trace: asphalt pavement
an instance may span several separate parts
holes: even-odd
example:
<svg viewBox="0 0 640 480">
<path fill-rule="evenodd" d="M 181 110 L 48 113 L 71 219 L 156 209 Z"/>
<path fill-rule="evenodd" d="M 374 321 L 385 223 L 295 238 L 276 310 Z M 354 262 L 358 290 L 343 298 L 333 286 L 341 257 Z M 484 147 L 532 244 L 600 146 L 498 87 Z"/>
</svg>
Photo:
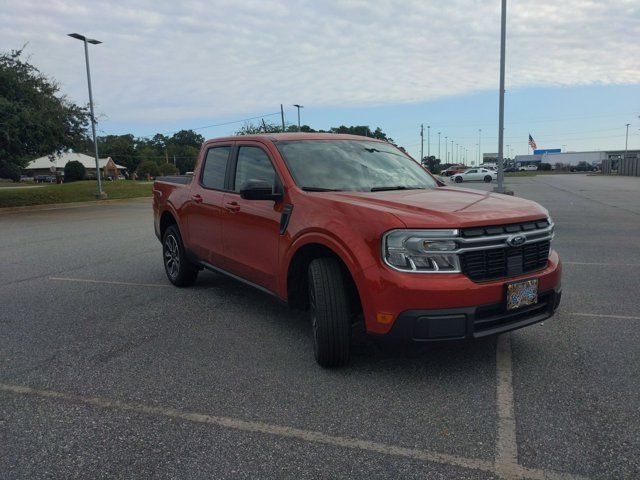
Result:
<svg viewBox="0 0 640 480">
<path fill-rule="evenodd" d="M 579 175 L 550 175 L 507 179 L 516 195 L 536 200 L 548 208 L 557 225 L 555 245 L 564 263 L 562 304 L 557 315 L 542 324 L 481 341 L 416 348 L 382 347 L 358 337 L 350 366 L 334 370 L 321 369 L 313 359 L 309 322 L 305 316 L 286 308 L 267 295 L 219 275 L 204 271 L 193 288 L 177 289 L 167 282 L 162 265 L 161 248 L 153 232 L 150 199 L 0 213 L 0 477 L 11 479 L 66 478 L 480 478 L 640 478 L 640 199 L 640 179 Z M 490 189 L 483 183 L 463 186 Z"/>
</svg>

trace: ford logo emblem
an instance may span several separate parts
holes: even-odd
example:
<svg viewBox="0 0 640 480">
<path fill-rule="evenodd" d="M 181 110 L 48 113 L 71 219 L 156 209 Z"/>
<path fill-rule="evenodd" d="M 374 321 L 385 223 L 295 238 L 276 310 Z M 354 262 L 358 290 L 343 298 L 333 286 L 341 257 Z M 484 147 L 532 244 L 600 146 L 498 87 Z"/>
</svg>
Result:
<svg viewBox="0 0 640 480">
<path fill-rule="evenodd" d="M 526 236 L 522 234 L 516 234 L 509 236 L 506 240 L 506 242 L 509 246 L 516 247 L 523 245 L 526 241 Z"/>
</svg>

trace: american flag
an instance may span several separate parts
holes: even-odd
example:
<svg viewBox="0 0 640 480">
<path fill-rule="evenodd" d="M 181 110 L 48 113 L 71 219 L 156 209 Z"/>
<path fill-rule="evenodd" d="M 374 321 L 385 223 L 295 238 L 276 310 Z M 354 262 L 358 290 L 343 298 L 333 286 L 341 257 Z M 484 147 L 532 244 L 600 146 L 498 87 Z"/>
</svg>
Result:
<svg viewBox="0 0 640 480">
<path fill-rule="evenodd" d="M 529 141 L 528 143 L 531 148 L 535 150 L 537 149 L 537 146 L 534 140 L 531 135 L 530 133 L 529 135 Z"/>
</svg>

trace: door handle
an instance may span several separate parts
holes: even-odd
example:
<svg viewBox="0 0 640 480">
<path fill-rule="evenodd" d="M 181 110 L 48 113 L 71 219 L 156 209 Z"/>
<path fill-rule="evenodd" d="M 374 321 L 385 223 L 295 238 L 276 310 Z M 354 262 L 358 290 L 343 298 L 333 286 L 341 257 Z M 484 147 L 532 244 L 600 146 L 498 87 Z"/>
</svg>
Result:
<svg viewBox="0 0 640 480">
<path fill-rule="evenodd" d="M 192 198 L 195 203 L 202 203 L 203 201 L 203 200 L 202 196 L 198 194 L 194 194 L 193 196 L 192 194 Z"/>
<path fill-rule="evenodd" d="M 233 201 L 231 202 L 229 202 L 224 205 L 227 210 L 234 213 L 240 211 L 240 206 L 237 202 Z"/>
</svg>

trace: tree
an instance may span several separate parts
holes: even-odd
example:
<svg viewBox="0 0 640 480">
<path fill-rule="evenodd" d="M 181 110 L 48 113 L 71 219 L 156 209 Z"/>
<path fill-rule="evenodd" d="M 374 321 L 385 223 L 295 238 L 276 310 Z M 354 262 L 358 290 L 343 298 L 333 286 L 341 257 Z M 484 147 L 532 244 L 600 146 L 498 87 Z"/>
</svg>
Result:
<svg viewBox="0 0 640 480">
<path fill-rule="evenodd" d="M 157 163 L 151 160 L 147 160 L 140 163 L 136 171 L 139 177 L 144 178 L 148 176 L 155 177 L 159 175 L 159 167 Z"/>
<path fill-rule="evenodd" d="M 65 181 L 69 182 L 74 181 L 80 180 L 84 180 L 86 175 L 86 169 L 82 163 L 78 161 L 68 161 L 64 168 L 64 175 Z"/>
<path fill-rule="evenodd" d="M 0 177 L 24 168 L 29 161 L 40 156 L 59 154 L 68 149 L 81 147 L 85 140 L 89 117 L 86 107 L 79 107 L 60 94 L 60 89 L 57 83 L 40 72 L 36 67 L 21 59 L 22 50 L 0 53 Z"/>
<path fill-rule="evenodd" d="M 177 167 L 170 163 L 161 163 L 163 164 L 159 165 L 158 170 L 160 175 L 175 175 L 179 174 L 179 170 Z"/>
<path fill-rule="evenodd" d="M 440 163 L 440 159 L 438 159 L 434 156 L 432 155 L 433 156 L 424 157 L 422 163 L 422 164 L 426 166 L 430 172 L 436 174 L 440 172 L 441 170 Z"/>
</svg>

